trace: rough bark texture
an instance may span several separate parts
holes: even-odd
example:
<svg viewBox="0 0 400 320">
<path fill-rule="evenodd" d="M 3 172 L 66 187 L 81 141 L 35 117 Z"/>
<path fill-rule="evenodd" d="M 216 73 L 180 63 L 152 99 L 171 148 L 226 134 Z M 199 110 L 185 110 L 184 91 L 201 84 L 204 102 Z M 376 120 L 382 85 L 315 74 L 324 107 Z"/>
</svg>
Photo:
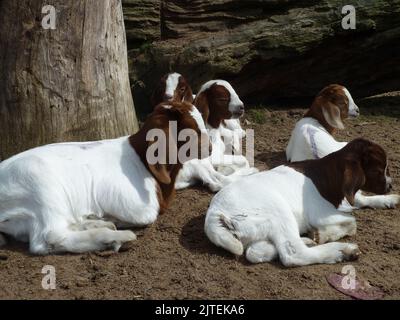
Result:
<svg viewBox="0 0 400 320">
<path fill-rule="evenodd" d="M 138 127 L 129 84 L 126 41 L 121 2 L 117 0 L 104 1 L 90 0 L 69 1 L 53 0 L 46 3 L 55 6 L 57 13 L 56 30 L 46 30 L 42 28 L 41 21 L 44 16 L 41 12 L 44 4 L 42 0 L 25 0 L 21 1 L 3 0 L 0 4 L 0 104 L 0 158 L 4 159 L 18 152 L 36 146 L 59 141 L 77 141 L 110 138 L 134 133 Z"/>
<path fill-rule="evenodd" d="M 201 83 L 211 78 L 224 78 L 231 81 L 246 102 L 262 103 L 284 98 L 312 97 L 324 86 L 330 83 L 341 83 L 347 86 L 357 98 L 400 89 L 398 75 L 400 71 L 400 0 L 361 0 L 354 2 L 357 21 L 356 30 L 343 30 L 341 26 L 342 15 L 341 10 L 349 1 L 333 0 L 311 1 L 287 0 L 251 0 L 247 1 L 229 0 L 170 0 L 160 2 L 160 37 L 148 37 L 140 43 L 140 48 L 129 52 L 131 64 L 131 80 L 135 94 L 142 108 L 146 105 L 150 93 L 161 74 L 173 70 L 183 73 L 190 81 L 196 91 Z M 137 10 L 147 5 L 150 1 L 136 0 Z M 144 26 L 142 32 L 151 33 L 150 28 Z M 127 31 L 134 34 L 136 28 Z"/>
</svg>

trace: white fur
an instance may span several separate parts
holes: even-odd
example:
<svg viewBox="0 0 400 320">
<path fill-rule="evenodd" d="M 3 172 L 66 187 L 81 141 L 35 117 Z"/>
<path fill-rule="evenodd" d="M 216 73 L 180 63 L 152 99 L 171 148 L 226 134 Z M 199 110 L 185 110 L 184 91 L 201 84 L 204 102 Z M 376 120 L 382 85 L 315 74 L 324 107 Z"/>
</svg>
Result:
<svg viewBox="0 0 400 320">
<path fill-rule="evenodd" d="M 250 166 L 248 161 L 243 155 L 232 155 L 232 150 L 238 150 L 239 148 L 241 139 L 245 137 L 245 132 L 241 127 L 239 119 L 225 119 L 226 125 L 222 124 L 216 129 L 209 126 L 207 130 L 209 135 L 212 146 L 212 153 L 210 157 L 203 159 L 194 159 L 184 163 L 183 167 L 176 178 L 175 188 L 179 190 L 191 186 L 200 181 L 209 188 L 213 192 L 220 190 L 223 186 L 227 185 L 243 176 L 258 172 L 256 168 Z M 223 80 L 211 80 L 202 85 L 199 94 L 209 88 L 215 83 L 224 86 L 230 93 L 231 99 L 229 104 L 236 107 L 244 103 L 239 98 L 237 94 L 229 83 Z"/>
<path fill-rule="evenodd" d="M 111 216 L 115 219 L 130 225 L 146 225 L 154 222 L 158 215 L 159 205 L 155 179 L 147 170 L 134 150 L 130 145 L 127 136 L 117 139 L 100 141 L 91 143 L 63 143 L 44 146 L 26 151 L 0 163 L 0 231 L 23 241 L 29 241 L 31 253 L 46 254 L 54 252 L 80 252 L 104 249 L 108 247 L 118 250 L 122 243 L 136 239 L 135 234 L 130 231 L 117 231 L 110 227 L 109 223 L 102 221 L 103 217 Z M 93 215 L 98 221 L 93 228 Z"/>
<path fill-rule="evenodd" d="M 203 119 L 201 114 L 195 106 L 192 106 L 192 110 L 190 111 L 190 115 L 193 117 L 196 122 L 197 125 L 201 132 L 206 133 L 207 133 L 207 130 Z"/>
<path fill-rule="evenodd" d="M 143 226 L 153 223 L 157 218 L 160 207 L 157 194 L 159 184 L 145 166 L 136 152 L 130 144 L 128 137 L 122 137 L 117 139 L 78 143 L 61 143 L 48 145 L 29 150 L 14 156 L 0 163 L 0 246 L 5 242 L 1 233 L 6 233 L 20 240 L 29 242 L 31 252 L 37 254 L 45 254 L 57 252 L 83 252 L 111 248 L 118 251 L 122 244 L 137 239 L 133 231 L 117 231 L 113 221 L 124 226 Z M 198 110 L 193 105 L 190 113 L 203 133 L 207 133 L 204 122 Z"/>
<path fill-rule="evenodd" d="M 344 92 L 347 97 L 349 101 L 349 116 L 354 117 L 356 117 L 360 114 L 358 106 L 356 105 L 349 91 L 345 88 L 344 87 Z"/>
<path fill-rule="evenodd" d="M 305 117 L 297 122 L 290 138 L 286 151 L 287 160 L 292 162 L 310 159 L 319 159 L 330 153 L 337 151 L 345 146 L 347 142 L 337 142 L 332 135 L 328 133 L 326 129 L 316 119 L 309 117 Z"/>
<path fill-rule="evenodd" d="M 335 241 L 347 235 L 355 235 L 356 228 L 355 217 L 339 211 L 329 202 L 322 197 L 311 180 L 302 174 L 287 166 L 280 166 L 271 170 L 245 177 L 223 188 L 212 200 L 208 210 L 205 222 L 205 231 L 209 239 L 215 244 L 237 255 L 241 255 L 246 251 L 246 257 L 250 262 L 255 263 L 270 261 L 278 256 L 285 266 L 298 266 L 319 263 L 334 263 L 342 261 L 358 253 L 358 247 L 354 244 L 334 242 L 325 243 L 331 241 Z M 313 230 L 318 232 L 320 245 L 313 247 L 306 247 L 314 242 L 307 238 L 301 238 L 301 235 Z"/>
<path fill-rule="evenodd" d="M 298 121 L 293 131 L 286 149 L 286 154 L 287 160 L 292 162 L 321 158 L 344 147 L 348 142 L 337 142 L 334 138 L 315 118 L 307 117 Z M 340 210 L 347 212 L 347 211 L 364 207 L 379 208 L 392 208 L 400 202 L 399 196 L 393 195 L 379 195 L 371 197 L 363 195 L 361 191 L 358 191 L 355 196 L 355 207 L 351 207 L 347 200 L 344 200 L 340 206 Z M 352 111 L 356 116 L 360 113 L 351 96 L 345 88 L 345 92 L 349 99 L 349 115 Z"/>
<path fill-rule="evenodd" d="M 224 138 L 224 140 L 226 147 L 226 154 L 230 153 L 232 151 L 239 150 L 240 144 L 241 139 L 245 138 L 246 134 L 245 130 L 243 130 L 240 123 L 240 119 L 227 119 L 229 120 L 225 120 L 225 126 L 221 126 L 221 134 Z"/>
<path fill-rule="evenodd" d="M 166 80 L 166 84 L 165 95 L 171 98 L 171 100 L 174 96 L 174 93 L 176 89 L 179 82 L 179 78 L 182 76 L 178 73 L 174 72 L 174 73 L 169 74 Z"/>
<path fill-rule="evenodd" d="M 255 168 L 251 168 L 247 159 L 241 155 L 231 155 L 225 154 L 226 146 L 221 134 L 222 128 L 221 130 L 222 123 L 219 129 L 208 127 L 208 133 L 212 147 L 212 151 L 211 156 L 203 159 L 195 159 L 185 162 L 176 179 L 175 188 L 179 190 L 193 185 L 197 182 L 200 181 L 214 192 L 218 191 L 223 187 L 245 175 L 251 174 L 259 171 Z M 224 168 L 225 172 L 229 171 L 229 176 L 217 171 L 219 167 Z"/>
<path fill-rule="evenodd" d="M 201 86 L 200 91 L 199 89 L 198 95 L 209 88 L 213 85 L 215 84 L 220 85 L 226 88 L 230 94 L 230 98 L 229 109 L 230 112 L 235 113 L 239 111 L 240 107 L 244 105 L 234 89 L 233 88 L 230 83 L 224 80 L 210 80 Z"/>
<path fill-rule="evenodd" d="M 1 233 L 11 235 L 19 240 L 29 242 L 31 252 L 37 254 L 45 254 L 57 252 L 83 252 L 111 248 L 118 251 L 122 244 L 137 239 L 133 231 L 117 231 L 113 221 L 122 226 L 143 226 L 153 223 L 158 215 L 160 206 L 157 194 L 158 184 L 129 142 L 128 136 L 116 139 L 91 142 L 61 143 L 48 145 L 29 150 L 14 156 L 0 163 L 0 245 L 4 244 L 4 238 Z M 204 122 L 198 110 L 193 105 L 190 113 L 203 133 L 207 132 Z"/>
</svg>

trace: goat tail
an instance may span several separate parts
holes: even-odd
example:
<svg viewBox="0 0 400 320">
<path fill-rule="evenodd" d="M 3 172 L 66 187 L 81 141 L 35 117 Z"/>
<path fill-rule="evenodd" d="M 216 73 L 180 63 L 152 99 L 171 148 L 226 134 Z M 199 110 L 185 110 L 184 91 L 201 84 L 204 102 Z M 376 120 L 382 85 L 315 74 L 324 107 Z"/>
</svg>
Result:
<svg viewBox="0 0 400 320">
<path fill-rule="evenodd" d="M 242 255 L 244 251 L 243 245 L 241 241 L 236 237 L 235 233 L 236 229 L 232 219 L 226 216 L 222 213 L 208 215 L 206 219 L 205 228 L 205 232 L 210 240 L 212 242 L 216 245 L 225 249 L 238 256 Z"/>
</svg>

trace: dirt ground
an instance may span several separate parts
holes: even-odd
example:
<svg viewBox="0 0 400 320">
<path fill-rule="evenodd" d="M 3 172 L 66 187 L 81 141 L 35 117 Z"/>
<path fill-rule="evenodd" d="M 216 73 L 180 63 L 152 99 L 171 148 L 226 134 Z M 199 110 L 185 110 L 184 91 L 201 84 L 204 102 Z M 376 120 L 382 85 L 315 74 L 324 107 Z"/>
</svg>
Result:
<svg viewBox="0 0 400 320">
<path fill-rule="evenodd" d="M 45 257 L 31 256 L 25 244 L 13 242 L 0 250 L 0 299 L 199 299 L 350 299 L 329 286 L 325 278 L 331 272 L 340 272 L 345 263 L 333 265 L 318 265 L 288 269 L 277 263 L 251 265 L 242 258 L 237 259 L 230 254 L 210 243 L 203 232 L 204 214 L 213 195 L 200 186 L 178 192 L 173 204 L 166 214 L 162 215 L 154 225 L 137 231 L 138 239 L 128 251 L 110 255 L 94 253 L 77 255 L 71 254 Z M 359 275 L 384 291 L 386 299 L 400 299 L 400 210 L 365 210 L 355 211 L 358 224 L 357 236 L 344 240 L 358 243 L 362 252 L 360 259 L 351 263 Z M 259 169 L 271 168 L 284 162 L 284 151 L 293 126 L 303 113 L 304 109 L 270 109 L 251 109 L 245 117 L 250 121 L 247 126 L 255 129 L 256 165 Z M 349 141 L 353 138 L 362 136 L 380 143 L 388 152 L 395 191 L 400 192 L 400 106 L 387 106 L 387 108 L 361 109 L 363 116 L 355 120 L 347 121 L 346 130 L 338 135 L 338 139 Z M 42 276 L 41 271 L 44 265 L 52 265 L 56 268 L 57 290 L 47 291 L 41 287 Z"/>
</svg>

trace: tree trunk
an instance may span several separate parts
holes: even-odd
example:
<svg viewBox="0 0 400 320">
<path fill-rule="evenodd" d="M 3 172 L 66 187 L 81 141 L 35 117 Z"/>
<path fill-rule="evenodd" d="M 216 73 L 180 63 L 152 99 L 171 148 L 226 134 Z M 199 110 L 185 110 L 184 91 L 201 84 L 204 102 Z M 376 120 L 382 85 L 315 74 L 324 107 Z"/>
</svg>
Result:
<svg viewBox="0 0 400 320">
<path fill-rule="evenodd" d="M 43 29 L 42 20 L 48 12 L 42 13 L 43 0 L 2 0 L 0 6 L 0 161 L 29 148 L 49 143 L 64 141 L 83 141 L 118 137 L 134 133 L 138 128 L 129 82 L 126 43 L 121 0 L 100 1 L 96 0 L 52 0 L 46 2 L 56 9 L 56 29 Z"/>
</svg>

